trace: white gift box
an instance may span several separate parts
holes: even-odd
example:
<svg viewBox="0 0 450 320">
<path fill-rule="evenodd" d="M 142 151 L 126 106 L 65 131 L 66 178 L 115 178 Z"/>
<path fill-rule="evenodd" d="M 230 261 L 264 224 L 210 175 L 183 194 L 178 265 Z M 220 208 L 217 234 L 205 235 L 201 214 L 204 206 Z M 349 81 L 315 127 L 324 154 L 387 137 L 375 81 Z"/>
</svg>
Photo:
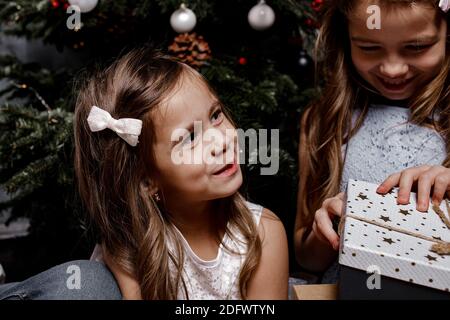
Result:
<svg viewBox="0 0 450 320">
<path fill-rule="evenodd" d="M 376 192 L 378 185 L 360 181 L 350 180 L 348 185 L 345 218 L 341 232 L 339 264 L 367 272 L 379 271 L 381 275 L 448 292 L 450 287 L 450 255 L 440 255 L 430 250 L 436 241 L 450 242 L 450 230 L 432 207 L 431 200 L 428 212 L 424 213 L 416 210 L 416 193 L 411 193 L 409 205 L 397 205 L 398 188 L 394 188 L 391 192 L 385 195 L 381 195 Z M 442 201 L 440 208 L 447 218 L 449 218 L 446 202 Z"/>
</svg>

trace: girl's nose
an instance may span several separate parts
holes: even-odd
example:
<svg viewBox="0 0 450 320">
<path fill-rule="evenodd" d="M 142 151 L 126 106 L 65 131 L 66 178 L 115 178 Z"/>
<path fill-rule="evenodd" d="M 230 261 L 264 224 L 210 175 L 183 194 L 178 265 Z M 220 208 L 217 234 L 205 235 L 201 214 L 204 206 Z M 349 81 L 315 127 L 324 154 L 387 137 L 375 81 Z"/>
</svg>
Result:
<svg viewBox="0 0 450 320">
<path fill-rule="evenodd" d="M 227 150 L 228 142 L 225 134 L 224 134 L 220 132 L 218 130 L 214 136 L 213 144 L 211 150 L 212 156 L 216 157 L 222 154 Z"/>
<path fill-rule="evenodd" d="M 227 135 L 227 132 L 222 132 L 222 130 L 214 129 L 213 128 L 214 132 L 211 142 L 212 144 L 211 148 L 211 152 L 212 156 L 216 157 L 221 155 L 226 152 L 230 145 L 233 139 L 233 137 Z"/>
<path fill-rule="evenodd" d="M 394 61 L 387 61 L 383 62 L 380 66 L 380 73 L 384 76 L 388 78 L 392 78 L 392 79 L 404 77 L 408 72 L 409 70 L 408 64 L 407 64 L 400 60 L 396 60 Z"/>
</svg>

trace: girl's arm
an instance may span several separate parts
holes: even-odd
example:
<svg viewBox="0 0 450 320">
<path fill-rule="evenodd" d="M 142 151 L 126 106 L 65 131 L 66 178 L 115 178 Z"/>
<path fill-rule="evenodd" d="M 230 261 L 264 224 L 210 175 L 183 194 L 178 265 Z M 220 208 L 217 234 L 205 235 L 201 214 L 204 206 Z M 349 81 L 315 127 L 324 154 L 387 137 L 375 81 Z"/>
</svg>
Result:
<svg viewBox="0 0 450 320">
<path fill-rule="evenodd" d="M 296 253 L 296 259 L 301 266 L 310 271 L 320 272 L 325 270 L 336 259 L 339 248 L 339 236 L 333 228 L 332 219 L 333 216 L 341 216 L 344 208 L 344 193 L 341 193 L 334 197 L 326 199 L 323 203 L 321 208 L 315 212 L 314 219 L 311 228 L 302 226 L 298 213 L 296 219 L 296 227 L 294 237 Z"/>
<path fill-rule="evenodd" d="M 300 227 L 295 230 L 294 238 L 296 259 L 300 266 L 309 271 L 316 272 L 322 272 L 326 270 L 337 257 L 337 253 L 329 242 L 325 242 L 318 237 L 312 228 Z"/>
<path fill-rule="evenodd" d="M 134 277 L 125 271 L 117 264 L 113 260 L 110 256 L 106 254 L 106 251 L 102 248 L 102 257 L 104 261 L 113 274 L 119 286 L 122 296 L 124 300 L 142 300 L 142 298 L 139 284 Z"/>
<path fill-rule="evenodd" d="M 260 223 L 258 228 L 260 237 L 262 242 L 262 250 L 261 259 L 259 264 L 249 283 L 247 291 L 247 299 L 253 300 L 264 299 L 283 299 L 287 300 L 288 296 L 288 280 L 289 276 L 288 255 L 288 250 L 286 234 L 282 223 L 277 216 L 268 209 L 264 209 L 262 214 Z"/>
</svg>

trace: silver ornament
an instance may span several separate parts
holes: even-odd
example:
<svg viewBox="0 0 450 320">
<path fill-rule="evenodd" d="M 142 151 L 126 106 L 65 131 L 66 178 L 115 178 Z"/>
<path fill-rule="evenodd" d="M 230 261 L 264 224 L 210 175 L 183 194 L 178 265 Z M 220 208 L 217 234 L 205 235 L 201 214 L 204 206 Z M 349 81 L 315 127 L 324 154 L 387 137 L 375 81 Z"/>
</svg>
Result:
<svg viewBox="0 0 450 320">
<path fill-rule="evenodd" d="M 92 11 L 97 5 L 98 4 L 98 0 L 69 0 L 70 5 L 74 5 L 79 7 L 81 12 L 84 13 Z"/>
<path fill-rule="evenodd" d="M 189 32 L 195 28 L 196 22 L 196 17 L 193 11 L 186 7 L 187 6 L 182 2 L 179 9 L 173 12 L 170 18 L 170 23 L 175 32 L 181 33 L 185 33 Z"/>
<path fill-rule="evenodd" d="M 272 8 L 266 4 L 264 0 L 260 0 L 258 4 L 251 8 L 248 14 L 248 21 L 251 27 L 257 31 L 261 31 L 267 29 L 272 26 L 275 20 L 275 14 Z"/>
</svg>

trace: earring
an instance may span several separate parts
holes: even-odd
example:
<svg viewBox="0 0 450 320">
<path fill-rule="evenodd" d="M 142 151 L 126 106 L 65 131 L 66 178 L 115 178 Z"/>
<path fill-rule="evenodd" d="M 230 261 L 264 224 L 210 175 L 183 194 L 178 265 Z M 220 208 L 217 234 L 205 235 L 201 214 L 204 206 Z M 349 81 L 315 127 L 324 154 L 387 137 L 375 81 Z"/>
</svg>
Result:
<svg viewBox="0 0 450 320">
<path fill-rule="evenodd" d="M 157 192 L 153 194 L 153 197 L 156 202 L 162 201 L 161 200 L 158 192 Z"/>
</svg>

